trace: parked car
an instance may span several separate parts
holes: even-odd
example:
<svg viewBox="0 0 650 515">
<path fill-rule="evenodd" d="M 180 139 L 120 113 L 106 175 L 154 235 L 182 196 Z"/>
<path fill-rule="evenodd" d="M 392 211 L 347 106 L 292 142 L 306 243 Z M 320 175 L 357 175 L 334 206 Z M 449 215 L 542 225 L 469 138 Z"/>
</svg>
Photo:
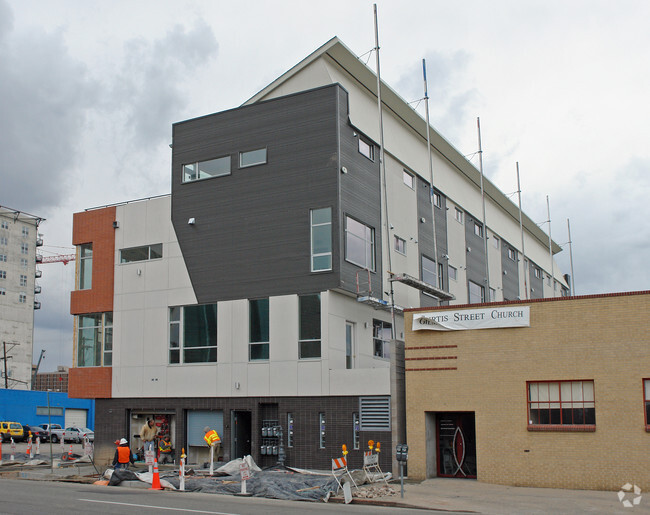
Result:
<svg viewBox="0 0 650 515">
<path fill-rule="evenodd" d="M 3 442 L 8 441 L 12 438 L 16 441 L 20 441 L 24 438 L 24 433 L 22 425 L 16 422 L 2 421 L 0 424 L 0 437 Z"/>
<path fill-rule="evenodd" d="M 59 424 L 41 424 L 46 433 L 46 438 L 49 442 L 50 436 L 53 443 L 57 443 L 62 440 L 63 440 L 64 430 Z"/>
<path fill-rule="evenodd" d="M 23 433 L 24 431 L 23 441 L 28 441 L 30 432 L 32 437 L 32 441 L 35 442 L 37 437 L 40 438 L 40 442 L 45 442 L 48 436 L 46 431 L 43 427 L 36 425 L 23 425 Z"/>
<path fill-rule="evenodd" d="M 88 428 L 69 427 L 65 429 L 64 438 L 64 442 L 72 442 L 81 443 L 84 438 L 88 438 L 90 442 L 94 442 L 94 431 Z"/>
</svg>

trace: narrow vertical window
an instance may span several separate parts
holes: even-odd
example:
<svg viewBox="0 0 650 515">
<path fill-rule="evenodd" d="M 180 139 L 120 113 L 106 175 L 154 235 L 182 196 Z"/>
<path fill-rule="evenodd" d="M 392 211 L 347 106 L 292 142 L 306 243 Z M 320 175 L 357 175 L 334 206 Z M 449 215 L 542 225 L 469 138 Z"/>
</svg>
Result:
<svg viewBox="0 0 650 515">
<path fill-rule="evenodd" d="M 269 360 L 269 298 L 263 299 L 249 300 L 249 361 L 265 360 Z"/>
<path fill-rule="evenodd" d="M 360 424 L 359 415 L 356 411 L 353 414 L 353 449 L 357 450 L 360 449 Z"/>
<path fill-rule="evenodd" d="M 391 323 L 386 322 L 379 320 L 373 320 L 373 356 L 387 359 L 390 358 L 390 344 L 392 333 L 392 327 Z"/>
<path fill-rule="evenodd" d="M 319 448 L 323 449 L 325 448 L 326 438 L 326 422 L 325 413 L 319 413 L 319 432 L 320 436 L 319 441 Z"/>
<path fill-rule="evenodd" d="M 113 335 L 113 312 L 106 312 L 104 315 L 104 347 L 103 366 L 112 366 Z"/>
<path fill-rule="evenodd" d="M 323 271 L 332 269 L 332 223 L 331 208 L 314 209 L 310 211 L 311 225 L 311 271 Z"/>
<path fill-rule="evenodd" d="M 646 431 L 650 431 L 650 379 L 644 379 L 643 384 L 644 382 L 644 393 L 645 413 Z"/>
<path fill-rule="evenodd" d="M 320 294 L 299 295 L 299 359 L 321 358 L 321 315 Z"/>
<path fill-rule="evenodd" d="M 176 306 L 174 307 L 170 307 L 169 339 L 169 364 L 176 364 L 180 363 L 180 337 L 181 315 L 181 307 Z"/>
<path fill-rule="evenodd" d="M 346 369 L 350 369 L 354 368 L 354 357 L 355 353 L 354 344 L 354 323 L 350 322 L 346 322 L 345 328 L 346 334 Z"/>
<path fill-rule="evenodd" d="M 80 245 L 79 281 L 78 289 L 81 290 L 91 289 L 92 285 L 92 243 Z"/>
<path fill-rule="evenodd" d="M 294 437 L 294 417 L 292 413 L 287 413 L 287 445 L 288 449 L 293 447 Z"/>
<path fill-rule="evenodd" d="M 414 176 L 410 173 L 405 170 L 403 170 L 403 180 L 404 184 L 408 186 L 409 188 L 414 189 Z"/>
</svg>

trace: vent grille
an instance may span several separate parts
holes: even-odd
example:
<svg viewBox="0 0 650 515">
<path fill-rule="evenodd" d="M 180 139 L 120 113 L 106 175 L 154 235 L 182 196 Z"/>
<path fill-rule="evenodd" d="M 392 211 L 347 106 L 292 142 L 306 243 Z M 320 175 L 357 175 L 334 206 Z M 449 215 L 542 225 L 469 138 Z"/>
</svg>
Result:
<svg viewBox="0 0 650 515">
<path fill-rule="evenodd" d="M 360 397 L 359 401 L 360 421 L 360 431 L 391 431 L 390 397 L 385 397 Z"/>
</svg>

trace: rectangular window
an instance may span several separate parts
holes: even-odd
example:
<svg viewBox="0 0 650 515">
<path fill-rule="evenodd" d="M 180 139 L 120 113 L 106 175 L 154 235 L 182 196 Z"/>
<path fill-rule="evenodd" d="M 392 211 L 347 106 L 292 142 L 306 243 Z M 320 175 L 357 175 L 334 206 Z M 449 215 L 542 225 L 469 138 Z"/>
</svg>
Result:
<svg viewBox="0 0 650 515">
<path fill-rule="evenodd" d="M 380 358 L 389 359 L 390 357 L 390 344 L 392 333 L 392 327 L 391 323 L 386 322 L 379 320 L 373 320 L 373 355 Z"/>
<path fill-rule="evenodd" d="M 29 247 L 27 243 L 22 243 L 21 246 L 21 253 L 24 254 L 28 254 L 29 250 Z"/>
<path fill-rule="evenodd" d="M 414 189 L 414 175 L 410 173 L 405 170 L 403 170 L 403 180 L 404 184 L 408 186 L 409 188 Z"/>
<path fill-rule="evenodd" d="M 0 223 L 0 228 L 5 229 L 9 229 L 9 223 L 7 221 L 3 220 Z"/>
<path fill-rule="evenodd" d="M 163 252 L 162 243 L 148 245 L 137 247 L 121 249 L 120 252 L 120 263 L 128 263 L 162 258 Z"/>
<path fill-rule="evenodd" d="M 292 413 L 287 413 L 287 445 L 288 449 L 293 447 L 294 435 L 294 417 Z"/>
<path fill-rule="evenodd" d="M 548 274 L 546 274 L 546 281 L 548 286 L 552 285 L 551 284 L 551 276 Z"/>
<path fill-rule="evenodd" d="M 643 382 L 644 394 L 645 416 L 646 431 L 650 431 L 650 379 L 644 379 Z"/>
<path fill-rule="evenodd" d="M 6 295 L 6 289 L 4 288 L 0 288 L 0 295 Z"/>
<path fill-rule="evenodd" d="M 455 281 L 457 280 L 457 269 L 450 265 L 449 264 L 448 269 L 449 278 Z"/>
<path fill-rule="evenodd" d="M 267 148 L 263 148 L 239 153 L 240 168 L 243 168 L 267 163 Z"/>
<path fill-rule="evenodd" d="M 27 286 L 27 276 L 25 275 L 20 275 L 20 286 Z"/>
<path fill-rule="evenodd" d="M 92 285 L 92 243 L 88 243 L 80 245 L 79 280 L 78 289 L 81 290 L 91 289 Z"/>
<path fill-rule="evenodd" d="M 221 176 L 230 175 L 231 171 L 231 156 L 223 156 L 215 159 L 183 165 L 182 170 L 182 182 L 192 182 L 198 180 Z"/>
<path fill-rule="evenodd" d="M 434 192 L 432 196 L 433 198 L 433 203 L 435 207 L 440 208 L 442 207 L 441 195 L 439 193 L 435 192 Z"/>
<path fill-rule="evenodd" d="M 396 251 L 404 255 L 406 255 L 406 241 L 403 239 L 395 235 L 394 238 L 394 247 Z"/>
<path fill-rule="evenodd" d="M 492 237 L 492 241 L 494 248 L 499 249 L 500 243 L 500 242 L 499 238 L 493 235 Z"/>
<path fill-rule="evenodd" d="M 26 303 L 27 301 L 27 297 L 25 293 L 23 292 L 22 291 L 19 295 L 19 303 Z"/>
<path fill-rule="evenodd" d="M 6 279 L 6 271 L 4 270 L 0 270 L 0 279 Z"/>
<path fill-rule="evenodd" d="M 391 422 L 390 397 L 359 397 L 360 427 L 360 431 L 391 431 Z"/>
<path fill-rule="evenodd" d="M 355 411 L 353 414 L 353 450 L 360 450 L 360 423 L 359 414 Z"/>
<path fill-rule="evenodd" d="M 21 258 L 21 267 L 23 268 L 27 268 L 28 264 L 28 260 L 24 258 Z"/>
<path fill-rule="evenodd" d="M 542 277 L 542 272 L 540 268 L 536 267 L 534 267 L 534 274 L 536 278 L 541 279 Z"/>
<path fill-rule="evenodd" d="M 359 222 L 346 215 L 346 225 L 345 229 L 346 235 L 346 260 L 356 265 L 371 271 L 375 271 L 375 252 L 374 229 Z"/>
<path fill-rule="evenodd" d="M 483 303 L 485 302 L 485 291 L 484 287 L 472 281 L 468 281 L 469 301 L 470 304 Z"/>
<path fill-rule="evenodd" d="M 22 227 L 22 235 L 23 237 L 27 237 L 29 234 L 29 228 L 27 227 Z"/>
<path fill-rule="evenodd" d="M 360 137 L 358 139 L 358 149 L 361 154 L 370 160 L 374 162 L 374 145 Z"/>
<path fill-rule="evenodd" d="M 104 314 L 104 343 L 103 366 L 112 366 L 113 335 L 113 312 L 108 312 Z"/>
<path fill-rule="evenodd" d="M 474 222 L 474 233 L 476 236 L 483 237 L 483 226 L 476 222 Z"/>
<path fill-rule="evenodd" d="M 492 302 L 496 301 L 496 290 L 493 288 L 489 288 L 490 297 L 490 301 Z"/>
<path fill-rule="evenodd" d="M 0 237 L 0 245 L 8 245 L 8 238 L 6 237 Z"/>
<path fill-rule="evenodd" d="M 460 223 L 462 224 L 463 222 L 463 211 L 457 208 L 455 208 L 455 220 Z"/>
<path fill-rule="evenodd" d="M 321 358 L 321 311 L 320 294 L 299 295 L 299 359 Z"/>
<path fill-rule="evenodd" d="M 354 342 L 355 334 L 355 324 L 352 322 L 346 322 L 345 328 L 346 332 L 346 369 L 350 369 L 354 368 L 355 346 L 355 340 Z"/>
<path fill-rule="evenodd" d="M 326 208 L 316 209 L 310 210 L 311 238 L 311 272 L 332 270 L 332 224 L 331 207 Z"/>
<path fill-rule="evenodd" d="M 326 421 L 325 414 L 323 413 L 319 413 L 319 448 L 323 449 L 325 448 L 326 426 Z"/>
<path fill-rule="evenodd" d="M 512 260 L 512 261 L 516 261 L 516 252 L 514 249 L 510 248 L 508 248 L 508 258 Z"/>
<path fill-rule="evenodd" d="M 170 324 L 169 337 L 170 363 L 212 363 L 217 362 L 217 304 L 208 304 L 204 305 L 194 305 L 179 307 L 170 307 Z"/>
<path fill-rule="evenodd" d="M 101 366 L 103 343 L 103 334 L 102 325 L 103 313 L 93 313 L 95 314 L 78 315 L 77 361 L 77 367 Z"/>
<path fill-rule="evenodd" d="M 7 262 L 7 255 L 5 254 L 0 254 L 0 262 Z"/>
<path fill-rule="evenodd" d="M 583 430 L 595 430 L 595 409 L 594 386 L 593 380 L 585 381 L 555 381 L 527 382 L 528 396 L 528 430 L 545 429 L 552 425 L 554 430 L 568 429 L 575 431 L 575 427 L 567 428 L 567 426 L 576 426 Z"/>
<path fill-rule="evenodd" d="M 436 262 L 425 256 L 423 254 L 421 257 L 421 280 L 433 286 L 438 286 L 438 279 L 436 275 Z"/>
<path fill-rule="evenodd" d="M 64 417 L 64 407 L 55 407 L 51 406 L 48 411 L 48 406 L 36 406 L 36 416 L 57 416 Z M 56 426 L 52 425 L 53 429 Z"/>
<path fill-rule="evenodd" d="M 249 300 L 249 361 L 269 360 L 269 298 L 263 299 Z"/>
</svg>

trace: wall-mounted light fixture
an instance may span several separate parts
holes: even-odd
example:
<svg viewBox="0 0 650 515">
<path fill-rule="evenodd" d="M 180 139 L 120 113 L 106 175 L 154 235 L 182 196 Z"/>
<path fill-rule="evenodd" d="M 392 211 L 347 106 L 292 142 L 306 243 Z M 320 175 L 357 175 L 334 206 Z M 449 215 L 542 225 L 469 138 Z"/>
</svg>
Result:
<svg viewBox="0 0 650 515">
<path fill-rule="evenodd" d="M 194 217 L 190 217 L 188 221 L 188 225 L 195 225 L 196 221 L 196 219 Z"/>
</svg>

